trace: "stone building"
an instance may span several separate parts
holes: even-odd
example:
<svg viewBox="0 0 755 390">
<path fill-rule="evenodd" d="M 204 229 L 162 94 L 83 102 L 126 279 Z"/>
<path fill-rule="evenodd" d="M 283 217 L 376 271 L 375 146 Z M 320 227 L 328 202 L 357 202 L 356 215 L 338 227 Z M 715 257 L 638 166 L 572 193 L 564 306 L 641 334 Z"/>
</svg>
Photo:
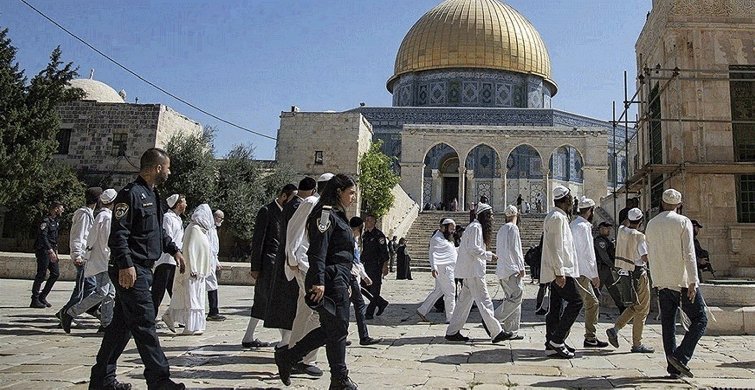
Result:
<svg viewBox="0 0 755 390">
<path fill-rule="evenodd" d="M 362 139 L 355 134 L 346 135 L 357 122 L 370 129 L 373 140 L 380 140 L 387 155 L 397 157 L 402 189 L 418 204 L 447 206 L 455 199 L 463 210 L 484 195 L 497 211 L 515 201 L 519 194 L 532 206 L 540 193 L 546 210 L 550 189 L 557 184 L 567 185 L 577 194 L 599 198 L 607 194 L 608 160 L 614 140 L 608 137 L 609 123 L 551 108 L 551 100 L 559 88 L 552 78 L 550 59 L 545 45 L 535 27 L 519 12 L 498 0 L 447 0 L 427 12 L 407 33 L 397 53 L 393 75 L 387 80 L 387 90 L 393 94 L 393 107 L 360 107 L 338 114 L 295 112 L 282 114 L 278 138 L 277 160 L 291 165 L 303 174 L 341 169 L 358 174 L 358 158 L 346 162 L 326 153 L 351 140 Z M 343 122 L 342 115 L 356 115 L 350 122 Z M 364 147 L 359 143 L 352 143 L 354 150 Z M 290 151 L 302 153 L 294 157 Z"/>
<path fill-rule="evenodd" d="M 739 276 L 755 276 L 755 247 L 749 244 L 755 242 L 755 89 L 755 2 L 742 0 L 654 0 L 652 10 L 636 44 L 640 114 L 637 136 L 630 143 L 628 190 L 639 194 L 642 208 L 657 212 L 662 191 L 667 188 L 676 188 L 684 194 L 684 213 L 704 224 L 700 239 L 702 246 L 709 250 L 714 268 Z"/>
<path fill-rule="evenodd" d="M 107 84 L 90 78 L 72 80 L 69 85 L 83 89 L 86 95 L 83 99 L 58 106 L 57 110 L 60 117 L 60 128 L 58 135 L 59 148 L 54 156 L 55 160 L 68 164 L 90 185 L 112 186 L 118 188 L 133 180 L 139 169 L 140 157 L 145 150 L 152 147 L 163 147 L 174 134 L 201 134 L 202 130 L 201 124 L 162 104 L 141 104 L 125 102 L 123 97 Z"/>
</svg>

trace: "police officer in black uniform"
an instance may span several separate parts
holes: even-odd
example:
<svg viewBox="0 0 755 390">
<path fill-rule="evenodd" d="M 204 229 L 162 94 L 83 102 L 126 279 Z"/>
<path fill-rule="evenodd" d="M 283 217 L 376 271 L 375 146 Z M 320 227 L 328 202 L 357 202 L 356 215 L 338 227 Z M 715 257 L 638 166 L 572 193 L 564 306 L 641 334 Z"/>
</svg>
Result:
<svg viewBox="0 0 755 390">
<path fill-rule="evenodd" d="M 109 267 L 109 276 L 116 288 L 115 304 L 113 318 L 110 324 L 105 330 L 101 346 L 91 373 L 89 389 L 126 390 L 131 388 L 130 384 L 116 382 L 116 362 L 133 334 L 138 351 L 145 366 L 144 374 L 149 390 L 176 390 L 185 389 L 184 385 L 170 380 L 169 365 L 159 343 L 155 328 L 155 310 L 150 291 L 153 278 L 152 267 L 164 251 L 176 257 L 180 274 L 185 272 L 184 259 L 179 249 L 162 227 L 163 211 L 162 203 L 154 187 L 165 182 L 170 174 L 170 160 L 165 151 L 152 147 L 142 155 L 139 177 L 120 191 L 115 199 L 109 244 L 111 255 Z"/>
<path fill-rule="evenodd" d="M 594 239 L 594 246 L 596 257 L 600 282 L 601 286 L 605 286 L 618 308 L 620 313 L 624 311 L 625 307 L 617 286 L 614 285 L 615 279 L 613 274 L 615 265 L 615 246 L 613 241 L 610 236 L 612 224 L 607 222 L 601 222 L 599 225 L 599 233 Z"/>
<path fill-rule="evenodd" d="M 43 220 L 38 229 L 35 244 L 35 254 L 37 262 L 37 272 L 32 287 L 31 308 L 42 308 L 51 307 L 51 305 L 46 299 L 59 275 L 59 266 L 57 250 L 57 243 L 59 228 L 59 223 L 58 219 L 62 214 L 64 210 L 64 206 L 58 201 L 53 201 L 49 208 L 49 214 Z M 50 274 L 41 293 L 40 288 L 48 269 Z"/>
<path fill-rule="evenodd" d="M 389 257 L 388 247 L 387 246 L 388 242 L 383 232 L 376 228 L 376 217 L 368 214 L 365 218 L 365 231 L 362 236 L 362 242 L 363 248 L 360 260 L 364 265 L 367 274 L 374 283 L 366 288 L 374 296 L 366 310 L 365 319 L 372 319 L 374 314 L 381 315 L 388 305 L 388 301 L 380 296 L 382 281 L 382 277 L 387 273 L 385 267 Z"/>
<path fill-rule="evenodd" d="M 343 174 L 337 174 L 329 181 L 324 190 L 320 201 L 313 209 L 307 221 L 307 229 L 310 245 L 307 252 L 310 267 L 305 278 L 305 287 L 308 293 L 306 300 L 309 305 L 318 311 L 321 326 L 308 334 L 291 349 L 275 349 L 275 360 L 283 383 L 289 386 L 292 365 L 300 360 L 311 351 L 325 344 L 331 373 L 330 390 L 357 389 L 357 385 L 349 379 L 345 358 L 350 312 L 349 287 L 354 258 L 354 239 L 345 210 L 354 200 L 356 189 L 354 180 Z"/>
</svg>

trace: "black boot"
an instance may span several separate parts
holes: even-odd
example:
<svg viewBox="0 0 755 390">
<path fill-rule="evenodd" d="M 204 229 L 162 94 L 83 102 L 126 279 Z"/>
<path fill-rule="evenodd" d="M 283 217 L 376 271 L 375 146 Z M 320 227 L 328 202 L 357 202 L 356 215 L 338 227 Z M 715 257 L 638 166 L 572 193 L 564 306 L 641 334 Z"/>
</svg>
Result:
<svg viewBox="0 0 755 390">
<path fill-rule="evenodd" d="M 31 303 L 29 307 L 32 308 L 45 308 L 48 307 L 37 298 L 32 298 Z"/>
<path fill-rule="evenodd" d="M 331 378 L 331 382 L 328 390 L 354 390 L 358 389 L 357 385 L 347 376 L 340 379 Z"/>
</svg>

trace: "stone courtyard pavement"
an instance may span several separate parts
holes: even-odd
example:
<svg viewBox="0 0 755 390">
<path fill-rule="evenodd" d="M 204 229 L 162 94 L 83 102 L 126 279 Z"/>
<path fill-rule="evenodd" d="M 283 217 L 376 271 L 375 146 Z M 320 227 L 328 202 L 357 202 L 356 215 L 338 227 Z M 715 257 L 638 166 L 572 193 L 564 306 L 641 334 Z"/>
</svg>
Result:
<svg viewBox="0 0 755 390">
<path fill-rule="evenodd" d="M 645 343 L 655 347 L 657 352 L 649 355 L 629 353 L 631 326 L 622 330 L 619 350 L 580 350 L 572 361 L 544 358 L 544 318 L 533 315 L 535 286 L 528 283 L 523 308 L 523 340 L 492 345 L 480 324 L 479 314 L 474 310 L 463 332 L 473 339 L 467 344 L 449 343 L 444 340 L 445 324 L 422 323 L 413 313 L 433 286 L 429 273 L 416 273 L 413 281 L 395 281 L 391 273 L 384 285 L 385 296 L 391 303 L 384 315 L 368 322 L 371 336 L 384 338 L 384 343 L 360 348 L 353 319 L 349 338 L 354 344 L 347 348 L 347 362 L 353 379 L 363 389 L 420 389 L 578 388 L 582 389 L 605 388 L 755 388 L 755 336 L 704 336 L 689 365 L 696 377 L 682 380 L 666 379 L 659 324 L 652 312 L 645 332 Z M 54 314 L 71 294 L 72 282 L 58 282 L 50 297 L 52 309 L 28 309 L 30 280 L 0 280 L 0 389 L 86 389 L 90 369 L 100 343 L 96 320 L 90 317 L 78 319 L 70 336 L 60 330 Z M 252 297 L 252 287 L 220 286 L 221 313 L 229 317 L 225 322 L 210 322 L 203 336 L 177 337 L 164 328 L 158 330 L 164 350 L 170 360 L 173 378 L 195 389 L 235 389 L 284 388 L 278 378 L 272 348 L 253 350 L 241 348 L 240 342 L 247 323 Z M 135 389 L 146 389 L 140 359 L 132 340 L 119 361 L 118 380 L 132 382 Z M 315 380 L 300 376 L 292 377 L 291 389 L 326 389 L 330 383 L 324 349 L 318 356 L 319 366 L 326 371 L 325 377 Z M 605 340 L 605 330 L 617 315 L 616 309 L 602 309 L 598 334 Z M 581 347 L 584 328 L 580 317 L 568 340 L 571 345 Z M 260 339 L 270 341 L 278 339 L 277 330 L 263 329 L 257 333 Z M 489 289 L 497 305 L 503 294 L 489 275 Z M 443 321 L 442 313 L 430 313 L 430 320 Z"/>
</svg>

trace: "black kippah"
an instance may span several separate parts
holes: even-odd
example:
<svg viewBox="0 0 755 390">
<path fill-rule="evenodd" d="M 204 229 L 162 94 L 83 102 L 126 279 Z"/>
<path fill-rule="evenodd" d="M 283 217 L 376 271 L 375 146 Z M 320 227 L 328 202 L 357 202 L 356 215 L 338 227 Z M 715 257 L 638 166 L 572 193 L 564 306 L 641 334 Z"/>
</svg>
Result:
<svg viewBox="0 0 755 390">
<path fill-rule="evenodd" d="M 301 180 L 298 186 L 298 190 L 301 191 L 310 191 L 316 188 L 317 184 L 317 183 L 314 178 L 309 177 L 305 177 L 305 178 Z"/>
</svg>

